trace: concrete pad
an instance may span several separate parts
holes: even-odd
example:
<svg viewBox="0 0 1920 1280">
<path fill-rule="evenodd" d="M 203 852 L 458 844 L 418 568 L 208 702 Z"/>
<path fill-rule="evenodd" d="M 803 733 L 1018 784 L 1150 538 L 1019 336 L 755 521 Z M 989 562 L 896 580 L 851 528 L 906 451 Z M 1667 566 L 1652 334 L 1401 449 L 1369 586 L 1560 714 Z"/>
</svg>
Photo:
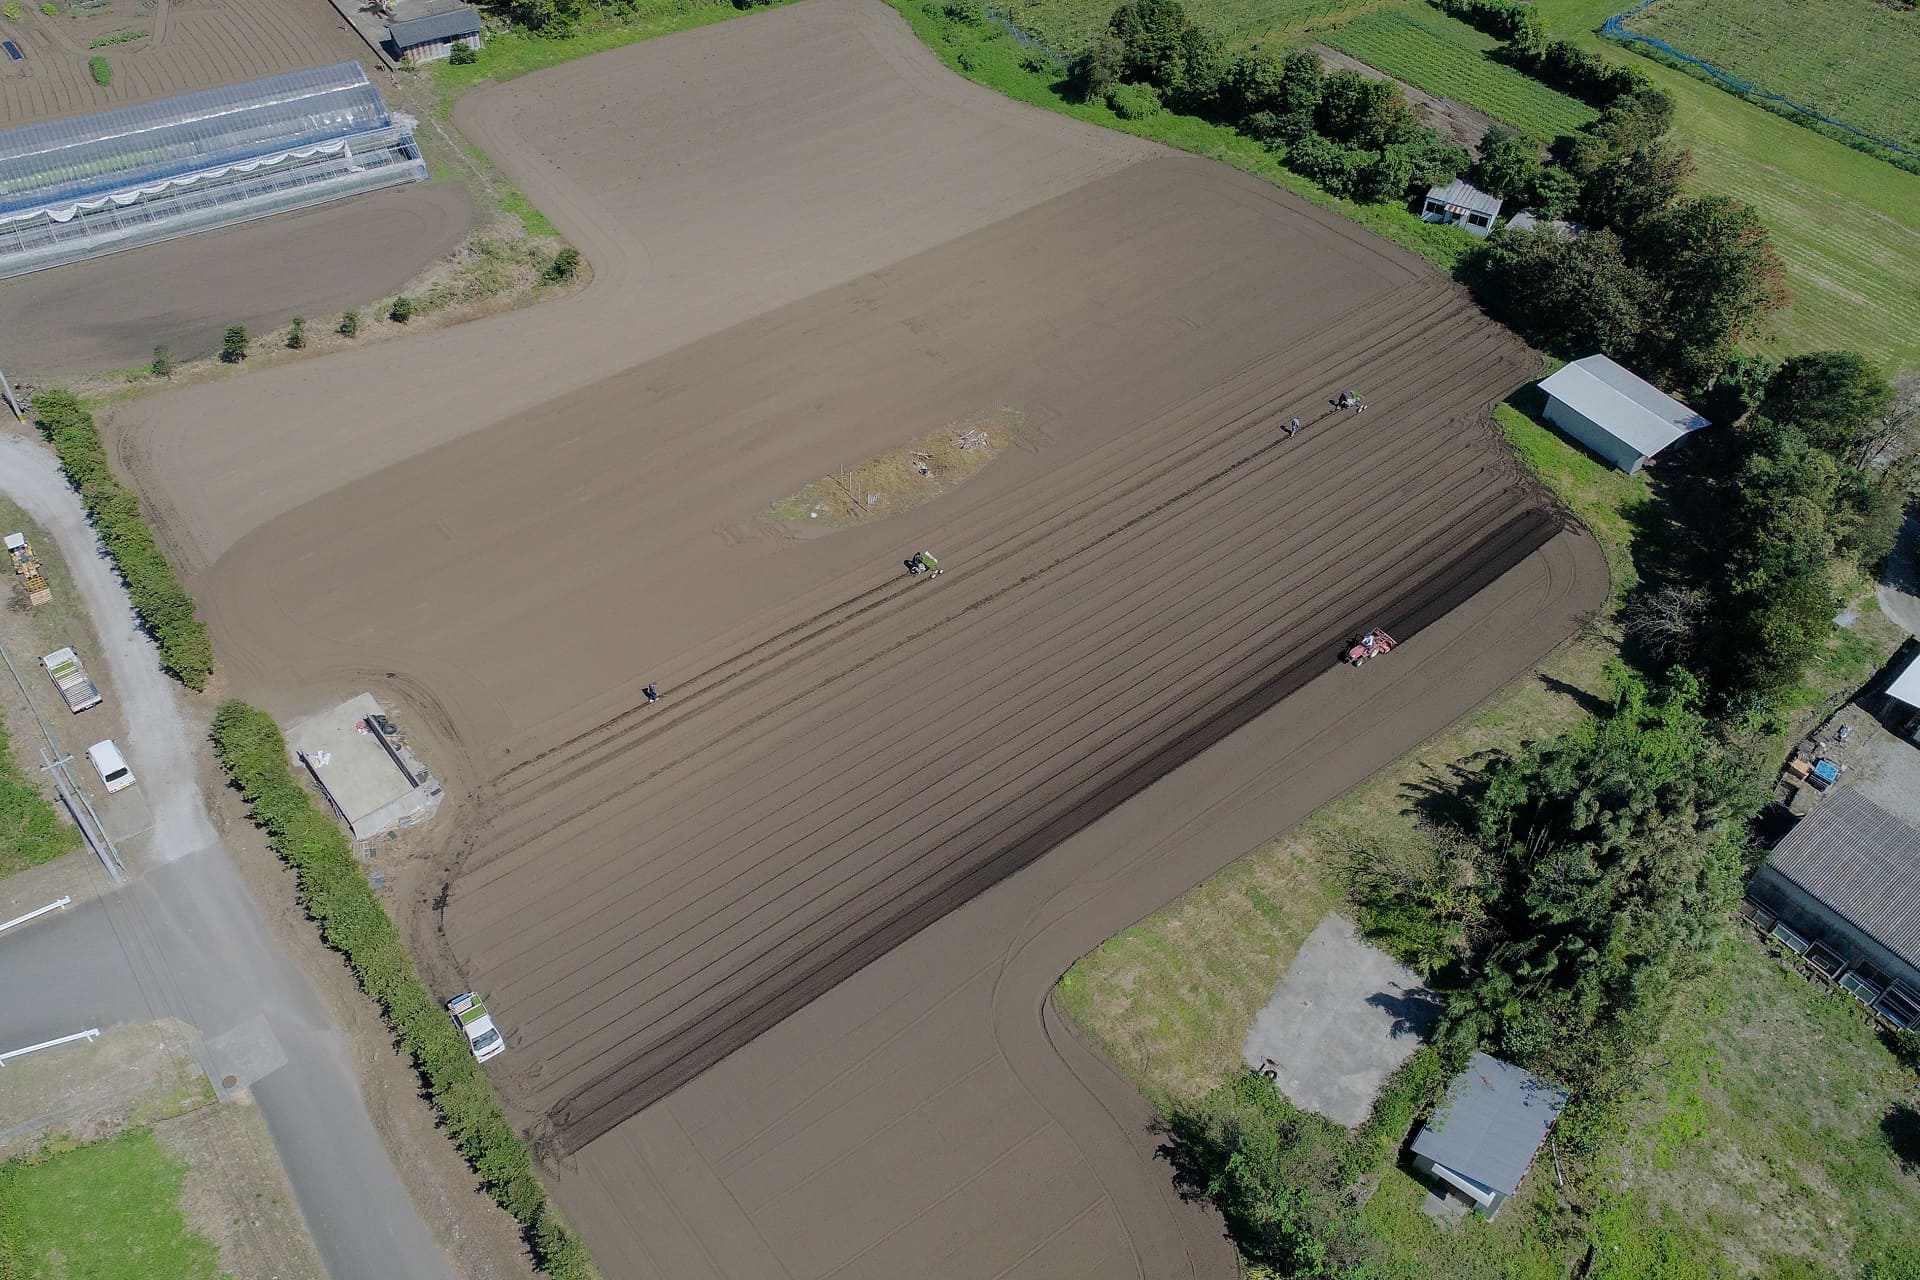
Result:
<svg viewBox="0 0 1920 1280">
<path fill-rule="evenodd" d="M 250 1087 L 287 1064 L 287 1055 L 263 1014 L 258 1014 L 207 1041 L 205 1045 L 210 1077 L 221 1100 L 225 1101 L 236 1092 Z"/>
<path fill-rule="evenodd" d="M 438 808 L 443 790 L 397 736 L 383 735 L 369 726 L 383 711 L 372 695 L 364 693 L 298 723 L 288 736 L 290 749 L 316 780 L 357 839 L 371 839 L 391 829 L 425 820 Z"/>
<path fill-rule="evenodd" d="M 1384 1080 L 1418 1047 L 1440 1014 L 1439 1000 L 1414 973 L 1358 938 L 1351 922 L 1329 913 L 1304 943 L 1271 1001 L 1258 1013 L 1242 1051 L 1249 1068 L 1266 1072 L 1293 1103 L 1351 1128 L 1365 1121 Z"/>
</svg>

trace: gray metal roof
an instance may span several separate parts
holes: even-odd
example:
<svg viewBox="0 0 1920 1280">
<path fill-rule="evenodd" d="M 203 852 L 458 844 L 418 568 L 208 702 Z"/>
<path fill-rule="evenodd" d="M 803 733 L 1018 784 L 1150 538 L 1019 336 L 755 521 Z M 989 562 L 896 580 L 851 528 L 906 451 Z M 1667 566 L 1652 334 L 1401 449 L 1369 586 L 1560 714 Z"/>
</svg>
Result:
<svg viewBox="0 0 1920 1280">
<path fill-rule="evenodd" d="M 389 36 L 396 48 L 402 50 L 424 44 L 478 34 L 482 28 L 480 15 L 478 9 L 463 7 L 446 12 L 434 13 L 415 18 L 395 20 L 389 24 Z"/>
<path fill-rule="evenodd" d="M 1704 417 L 1605 356 L 1595 354 L 1570 363 L 1539 383 L 1541 389 L 1636 449 L 1643 456 L 1650 457 L 1692 431 L 1710 425 Z"/>
<path fill-rule="evenodd" d="M 1511 1194 L 1516 1189 L 1551 1126 L 1568 1101 L 1568 1093 L 1550 1087 L 1530 1073 L 1476 1051 L 1466 1070 L 1451 1083 L 1447 1097 L 1413 1142 L 1412 1151 L 1493 1191 Z"/>
<path fill-rule="evenodd" d="M 1447 186 L 1429 188 L 1426 199 L 1454 207 L 1491 216 L 1497 215 L 1502 205 L 1501 199 L 1476 187 L 1464 180 L 1457 180 Z"/>
<path fill-rule="evenodd" d="M 1889 696 L 1912 707 L 1920 708 L 1920 654 L 1916 654 L 1890 684 L 1887 691 Z"/>
<path fill-rule="evenodd" d="M 1879 807 L 1848 785 L 1832 788 L 1775 848 L 1768 861 L 1779 873 L 1909 963 L 1920 967 L 1920 831 Z"/>
</svg>

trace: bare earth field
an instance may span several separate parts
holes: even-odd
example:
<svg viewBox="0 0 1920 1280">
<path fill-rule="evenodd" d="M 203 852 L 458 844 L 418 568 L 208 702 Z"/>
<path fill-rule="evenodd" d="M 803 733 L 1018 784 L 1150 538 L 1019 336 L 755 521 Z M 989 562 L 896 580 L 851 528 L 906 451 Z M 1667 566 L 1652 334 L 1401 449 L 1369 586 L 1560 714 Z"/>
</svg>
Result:
<svg viewBox="0 0 1920 1280">
<path fill-rule="evenodd" d="M 147 365 L 155 345 L 166 344 L 177 361 L 216 351 L 225 328 L 236 322 L 257 334 L 304 314 L 314 326 L 331 326 L 341 311 L 402 287 L 421 267 L 453 250 L 474 219 L 469 198 L 456 182 L 428 182 L 392 189 L 0 282 L 0 331 L 10 375 L 40 381 Z"/>
<path fill-rule="evenodd" d="M 443 912 L 420 915 L 436 979 L 485 990 L 513 1046 L 497 1078 L 560 1175 L 560 1196 L 613 1276 L 1227 1275 L 1231 1251 L 1154 1165 L 1146 1103 L 1047 1014 L 1044 993 L 1075 956 L 1456 718 L 1563 638 L 1607 590 L 1597 549 L 1564 523 L 1493 438 L 1487 406 L 1537 370 L 1536 358 L 1421 263 L 1240 173 L 1026 109 L 948 76 L 888 9 L 858 0 L 820 0 L 592 58 L 469 97 L 458 120 L 596 263 L 595 285 L 570 301 L 125 405 L 111 428 L 207 610 L 232 688 L 287 718 L 367 686 L 408 713 L 458 798 Z M 948 496 L 887 522 L 796 541 L 763 517 L 768 505 L 827 471 L 996 406 L 1023 414 L 1022 444 Z M 1402 650 L 1357 672 L 1336 666 L 1341 644 L 1371 624 L 1402 636 Z M 948 571 L 936 581 L 906 579 L 900 559 L 927 546 Z M 1366 414 L 1335 414 L 1327 398 L 1348 386 L 1366 395 Z"/>
</svg>

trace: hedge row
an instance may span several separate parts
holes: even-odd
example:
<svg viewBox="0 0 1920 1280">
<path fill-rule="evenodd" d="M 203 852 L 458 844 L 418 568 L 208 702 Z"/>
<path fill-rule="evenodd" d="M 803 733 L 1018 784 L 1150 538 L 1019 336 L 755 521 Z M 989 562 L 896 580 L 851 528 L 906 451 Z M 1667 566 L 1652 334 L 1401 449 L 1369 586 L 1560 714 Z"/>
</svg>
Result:
<svg viewBox="0 0 1920 1280">
<path fill-rule="evenodd" d="M 591 1280 L 598 1276 L 583 1242 L 562 1220 L 534 1174 L 531 1149 L 509 1123 L 490 1084 L 473 1057 L 465 1038 L 418 977 L 412 956 L 358 864 L 346 835 L 294 776 L 283 734 L 267 713 L 231 699 L 217 710 L 210 729 L 217 755 L 249 805 L 251 817 L 268 835 L 275 849 L 297 872 L 300 899 L 328 945 L 343 953 L 364 991 L 378 1002 L 418 1072 L 450 1136 L 493 1198 L 523 1225 L 537 1263 L 553 1280 Z"/>
<path fill-rule="evenodd" d="M 205 625 L 197 618 L 194 600 L 178 582 L 142 516 L 138 497 L 114 475 L 93 418 L 71 392 L 49 391 L 36 395 L 33 406 L 38 424 L 53 445 L 71 482 L 81 495 L 91 521 L 125 583 L 143 625 L 157 643 L 163 668 L 193 690 L 203 689 L 213 667 L 213 653 Z"/>
<path fill-rule="evenodd" d="M 1514 0 L 1432 0 L 1436 7 L 1492 36 L 1525 48 L 1538 47 L 1545 39 L 1545 24 L 1531 5 Z"/>
<path fill-rule="evenodd" d="M 1640 88 L 1647 83 L 1646 77 L 1636 68 L 1617 63 L 1563 39 L 1555 39 L 1531 49 L 1514 42 L 1506 47 L 1507 57 L 1515 66 L 1536 78 L 1592 105 L 1603 109 L 1617 99 Z"/>
</svg>

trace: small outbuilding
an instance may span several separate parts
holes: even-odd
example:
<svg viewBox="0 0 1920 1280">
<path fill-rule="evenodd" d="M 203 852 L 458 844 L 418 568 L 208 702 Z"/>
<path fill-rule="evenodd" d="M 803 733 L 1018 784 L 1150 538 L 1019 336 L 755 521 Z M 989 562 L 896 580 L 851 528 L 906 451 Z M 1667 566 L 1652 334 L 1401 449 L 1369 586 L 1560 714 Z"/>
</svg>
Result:
<svg viewBox="0 0 1920 1280">
<path fill-rule="evenodd" d="M 1571 239 L 1587 230 L 1585 225 L 1574 221 L 1553 219 L 1543 220 L 1530 211 L 1524 210 L 1510 217 L 1507 226 L 1515 231 L 1549 231 L 1562 241 Z"/>
<path fill-rule="evenodd" d="M 1428 222 L 1459 226 L 1470 234 L 1483 239 L 1490 235 L 1502 205 L 1502 199 L 1482 190 L 1463 180 L 1457 180 L 1447 186 L 1429 188 L 1423 205 L 1422 220 Z"/>
<path fill-rule="evenodd" d="M 1755 917 L 1783 946 L 1801 956 L 1894 1028 L 1920 1026 L 1920 830 L 1872 802 L 1851 786 L 1835 786 L 1776 846 L 1749 883 L 1748 900 L 1764 914 Z"/>
<path fill-rule="evenodd" d="M 456 47 L 481 48 L 483 44 L 481 16 L 478 9 L 459 0 L 401 0 L 394 7 L 389 24 L 388 42 L 393 55 L 400 60 L 415 64 L 448 58 Z"/>
<path fill-rule="evenodd" d="M 1595 354 L 1570 363 L 1538 384 L 1547 397 L 1544 417 L 1610 463 L 1630 474 L 1638 472 L 1646 461 L 1689 434 L 1710 424 L 1704 417 L 1605 356 Z"/>
<path fill-rule="evenodd" d="M 1533 1074 L 1476 1051 L 1466 1070 L 1451 1083 L 1445 1100 L 1415 1138 L 1411 1150 L 1415 1170 L 1466 1196 L 1483 1216 L 1490 1219 L 1518 1187 L 1570 1095 L 1549 1086 Z"/>
<path fill-rule="evenodd" d="M 1887 687 L 1887 691 L 1895 732 L 1920 745 L 1920 653 L 1916 653 Z"/>
</svg>

